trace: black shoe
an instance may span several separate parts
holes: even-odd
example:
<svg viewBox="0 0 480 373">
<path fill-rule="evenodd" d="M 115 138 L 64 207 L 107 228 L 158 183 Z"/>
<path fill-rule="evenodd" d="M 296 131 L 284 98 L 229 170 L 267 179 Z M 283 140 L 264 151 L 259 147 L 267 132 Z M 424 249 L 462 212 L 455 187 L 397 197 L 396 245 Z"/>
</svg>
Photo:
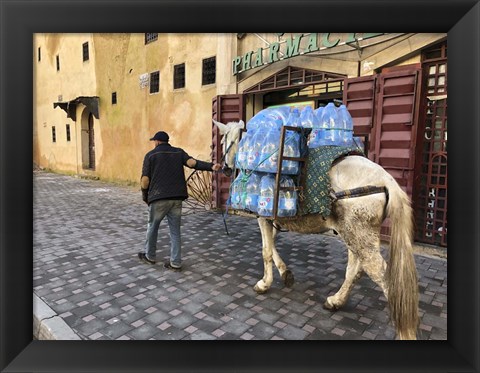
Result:
<svg viewBox="0 0 480 373">
<path fill-rule="evenodd" d="M 149 264 L 154 265 L 156 264 L 156 261 L 148 259 L 146 256 L 146 254 L 144 253 L 139 252 L 138 255 L 139 259 Z"/>
<path fill-rule="evenodd" d="M 180 272 L 182 268 L 180 267 L 176 267 L 172 266 L 170 262 L 168 261 L 164 263 L 164 268 L 177 272 Z"/>
</svg>

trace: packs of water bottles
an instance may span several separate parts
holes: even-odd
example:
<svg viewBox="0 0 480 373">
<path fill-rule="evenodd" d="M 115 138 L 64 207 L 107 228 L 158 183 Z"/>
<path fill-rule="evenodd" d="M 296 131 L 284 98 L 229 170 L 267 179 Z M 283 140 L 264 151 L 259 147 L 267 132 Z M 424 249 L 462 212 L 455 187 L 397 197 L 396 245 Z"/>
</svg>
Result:
<svg viewBox="0 0 480 373">
<path fill-rule="evenodd" d="M 302 113 L 306 119 L 303 127 L 311 127 L 312 131 L 309 138 L 309 148 L 315 148 L 328 145 L 333 146 L 343 146 L 348 147 L 354 145 L 353 132 L 353 120 L 345 105 L 335 106 L 333 102 L 329 102 L 325 107 L 320 107 L 314 111 L 308 107 Z"/>
<path fill-rule="evenodd" d="M 239 145 L 236 160 L 236 168 L 243 170 L 247 170 L 270 173 L 277 173 L 278 167 L 278 154 L 279 150 L 282 126 L 288 125 L 290 114 L 290 107 L 286 106 L 263 110 L 254 116 L 251 120 L 247 122 L 247 130 L 243 135 Z M 284 142 L 283 157 L 300 157 L 300 134 L 294 131 L 287 131 Z M 299 161 L 286 160 L 282 162 L 281 174 L 296 175 L 299 171 Z"/>
<path fill-rule="evenodd" d="M 264 109 L 247 122 L 246 129 L 239 144 L 235 163 L 237 168 L 241 171 L 232 184 L 230 199 L 232 208 L 249 211 L 262 216 L 272 216 L 275 187 L 275 175 L 278 170 L 278 156 L 280 144 L 282 126 L 312 129 L 308 138 L 308 148 L 315 148 L 328 145 L 339 146 L 353 146 L 353 121 L 344 104 L 336 108 L 334 103 L 329 103 L 325 106 L 314 110 L 308 105 L 302 110 L 296 107 L 284 106 Z M 280 189 L 277 216 L 295 216 L 297 209 L 297 193 L 294 189 L 295 185 L 294 178 L 300 171 L 300 165 L 298 161 L 292 160 L 282 160 L 280 186 L 288 189 Z M 283 157 L 301 157 L 301 133 L 293 130 L 285 131 Z"/>
<path fill-rule="evenodd" d="M 232 184 L 231 191 L 231 207 L 235 209 L 248 211 L 256 214 L 260 216 L 269 217 L 273 216 L 275 186 L 276 181 L 275 175 L 271 173 L 249 172 L 241 171 Z M 280 177 L 280 187 L 277 214 L 278 217 L 291 217 L 296 215 L 297 211 L 297 194 L 294 181 L 290 176 L 285 175 Z"/>
<path fill-rule="evenodd" d="M 315 148 L 328 145 L 333 146 L 351 146 L 355 144 L 361 145 L 358 138 L 353 139 L 353 123 L 352 118 L 345 105 L 341 104 L 338 108 L 331 102 L 324 106 L 314 110 L 308 105 L 301 110 L 295 107 L 292 109 L 288 106 L 264 109 L 247 122 L 247 129 L 240 142 L 236 160 L 236 168 L 243 170 L 248 170 L 272 173 L 276 173 L 278 169 L 278 154 L 282 126 L 298 127 L 312 129 L 308 138 L 308 148 Z M 300 157 L 300 133 L 296 131 L 286 131 L 283 155 L 285 157 Z M 297 175 L 299 171 L 299 161 L 286 160 L 282 162 L 281 174 Z"/>
<path fill-rule="evenodd" d="M 291 117 L 290 107 L 286 106 L 265 109 L 254 116 L 247 124 L 247 131 L 243 133 L 238 149 L 236 159 L 236 168 L 242 170 L 232 184 L 230 194 L 231 208 L 245 210 L 263 216 L 272 216 L 275 187 L 275 175 L 278 170 L 279 152 L 282 126 L 288 125 Z M 281 190 L 279 196 L 277 216 L 295 216 L 297 207 L 297 192 L 293 190 Z M 280 186 L 288 186 L 293 188 L 295 184 L 291 176 L 297 175 L 300 170 L 299 162 L 292 160 L 282 160 Z M 295 131 L 286 131 L 284 142 L 283 157 L 300 157 L 300 134 Z M 299 123 L 295 123 L 295 127 L 299 127 Z"/>
</svg>

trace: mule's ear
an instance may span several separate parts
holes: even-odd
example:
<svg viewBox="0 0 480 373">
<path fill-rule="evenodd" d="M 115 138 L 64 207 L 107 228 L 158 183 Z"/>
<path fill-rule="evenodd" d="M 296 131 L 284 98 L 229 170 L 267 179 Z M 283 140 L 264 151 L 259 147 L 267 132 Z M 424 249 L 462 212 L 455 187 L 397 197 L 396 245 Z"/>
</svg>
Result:
<svg viewBox="0 0 480 373">
<path fill-rule="evenodd" d="M 221 134 L 225 134 L 227 131 L 227 126 L 224 124 L 213 119 L 212 118 L 213 123 L 217 126 Z"/>
<path fill-rule="evenodd" d="M 239 123 L 241 129 L 244 129 L 245 128 L 245 124 L 243 120 L 240 120 Z"/>
</svg>

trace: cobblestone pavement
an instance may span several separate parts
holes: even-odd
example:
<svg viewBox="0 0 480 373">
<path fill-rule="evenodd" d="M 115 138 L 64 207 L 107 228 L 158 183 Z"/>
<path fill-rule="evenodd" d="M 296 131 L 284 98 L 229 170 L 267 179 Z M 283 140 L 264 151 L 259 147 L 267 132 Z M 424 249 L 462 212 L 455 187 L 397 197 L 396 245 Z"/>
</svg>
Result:
<svg viewBox="0 0 480 373">
<path fill-rule="evenodd" d="M 150 266 L 139 261 L 137 254 L 145 239 L 147 210 L 136 188 L 42 172 L 34 172 L 33 292 L 51 308 L 81 339 L 98 340 L 120 339 L 147 340 L 191 339 L 270 340 L 280 339 L 297 340 L 321 339 L 390 340 L 395 338 L 389 319 L 386 301 L 379 288 L 365 275 L 357 283 L 345 307 L 334 313 L 324 310 L 322 305 L 326 297 L 337 291 L 343 281 L 346 262 L 346 247 L 336 237 L 328 235 L 306 235 L 283 233 L 279 235 L 277 245 L 280 253 L 295 275 L 295 285 L 291 288 L 284 287 L 276 271 L 271 289 L 265 295 L 257 295 L 253 290 L 254 285 L 263 275 L 263 262 L 261 256 L 261 236 L 255 219 L 228 215 L 227 222 L 230 235 L 226 235 L 222 214 L 205 212 L 182 217 L 183 271 L 179 273 L 164 270 L 161 259 L 170 254 L 167 222 L 162 222 L 159 234 L 157 265 Z M 447 260 L 435 257 L 415 255 L 420 278 L 420 299 L 421 321 L 419 338 L 423 340 L 447 340 Z"/>
</svg>

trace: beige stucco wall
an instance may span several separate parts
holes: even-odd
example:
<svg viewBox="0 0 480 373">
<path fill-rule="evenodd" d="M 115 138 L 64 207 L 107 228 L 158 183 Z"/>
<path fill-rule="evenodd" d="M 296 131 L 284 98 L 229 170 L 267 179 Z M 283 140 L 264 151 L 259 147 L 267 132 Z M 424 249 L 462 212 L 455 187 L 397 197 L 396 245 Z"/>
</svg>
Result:
<svg viewBox="0 0 480 373">
<path fill-rule="evenodd" d="M 413 34 L 407 34 L 391 40 L 387 45 L 379 45 L 366 52 L 362 57 L 360 63 L 361 68 L 360 73 L 361 76 L 374 74 L 372 73 L 384 66 L 392 65 L 397 66 L 415 63 L 420 63 L 421 50 L 441 41 L 447 38 L 447 33 L 417 33 Z"/>
<path fill-rule="evenodd" d="M 85 133 L 81 134 L 83 105 L 78 105 L 76 123 L 67 117 L 65 112 L 59 108 L 53 109 L 53 103 L 58 101 L 58 95 L 63 94 L 63 101 L 68 101 L 80 96 L 98 96 L 100 101 L 99 110 L 99 120 L 95 119 L 95 145 L 96 169 L 94 174 L 105 179 L 135 181 L 139 179 L 144 155 L 154 144 L 148 140 L 156 131 L 163 130 L 169 132 L 171 145 L 183 147 L 191 156 L 204 160 L 210 160 L 212 100 L 218 93 L 228 93 L 232 87 L 232 77 L 223 73 L 226 54 L 223 49 L 229 49 L 231 35 L 207 34 L 159 34 L 158 40 L 146 45 L 143 34 L 59 34 L 55 35 L 35 34 L 34 42 L 34 160 L 38 165 L 62 172 L 81 173 L 92 173 L 82 168 L 82 142 L 86 141 Z M 222 68 L 216 83 L 202 87 L 202 59 L 217 56 L 217 69 Z M 149 87 L 140 88 L 140 75 L 160 70 L 160 93 L 149 94 Z M 174 65 L 186 62 L 186 88 L 173 90 L 173 73 Z M 82 43 L 90 41 L 90 61 L 82 63 Z M 71 123 L 72 140 L 67 144 L 64 133 L 66 123 Z M 53 144 L 51 138 L 51 127 L 57 123 L 57 143 Z M 60 55 L 62 64 L 60 73 L 56 73 L 55 60 L 56 53 Z M 111 99 L 112 91 L 117 93 L 117 104 L 112 106 Z M 41 48 L 42 60 L 37 62 L 37 47 Z"/>
<path fill-rule="evenodd" d="M 190 155 L 203 160 L 210 159 L 211 133 L 204 130 L 211 124 L 211 100 L 216 94 L 216 85 L 201 86 L 202 59 L 216 55 L 216 35 L 201 34 L 185 35 L 160 34 L 158 40 L 149 44 L 144 45 L 144 34 L 94 35 L 95 49 L 97 51 L 96 74 L 101 102 L 100 111 L 102 150 L 98 160 L 98 173 L 107 178 L 124 178 L 128 180 L 135 180 L 139 178 L 144 154 L 152 148 L 153 143 L 148 140 L 156 131 L 163 130 L 169 133 L 171 145 L 183 147 Z M 160 92 L 149 94 L 149 87 L 140 88 L 140 75 L 160 70 Z M 173 75 L 174 65 L 186 62 L 186 88 L 177 90 L 173 90 Z M 111 105 L 111 92 L 117 92 L 117 105 Z"/>
<path fill-rule="evenodd" d="M 59 108 L 53 109 L 54 102 L 71 100 L 79 96 L 85 96 L 94 95 L 96 91 L 95 71 L 91 63 L 94 54 L 90 49 L 90 61 L 83 62 L 82 55 L 82 44 L 86 42 L 92 43 L 92 34 L 35 34 L 33 42 L 34 48 L 33 54 L 34 62 L 33 66 L 34 70 L 33 95 L 34 99 L 33 122 L 33 155 L 35 163 L 44 167 L 75 173 L 77 169 L 76 159 L 77 155 L 77 149 L 75 143 L 76 138 L 80 133 L 80 128 L 75 126 L 75 122 L 71 119 L 66 117 L 66 113 Z M 71 132 L 71 142 L 66 141 L 66 124 L 70 124 Z M 52 126 L 55 126 L 57 142 L 52 144 Z M 58 54 L 60 62 L 60 70 L 57 72 L 56 58 Z M 42 60 L 38 61 L 38 50 L 39 46 Z"/>
</svg>

